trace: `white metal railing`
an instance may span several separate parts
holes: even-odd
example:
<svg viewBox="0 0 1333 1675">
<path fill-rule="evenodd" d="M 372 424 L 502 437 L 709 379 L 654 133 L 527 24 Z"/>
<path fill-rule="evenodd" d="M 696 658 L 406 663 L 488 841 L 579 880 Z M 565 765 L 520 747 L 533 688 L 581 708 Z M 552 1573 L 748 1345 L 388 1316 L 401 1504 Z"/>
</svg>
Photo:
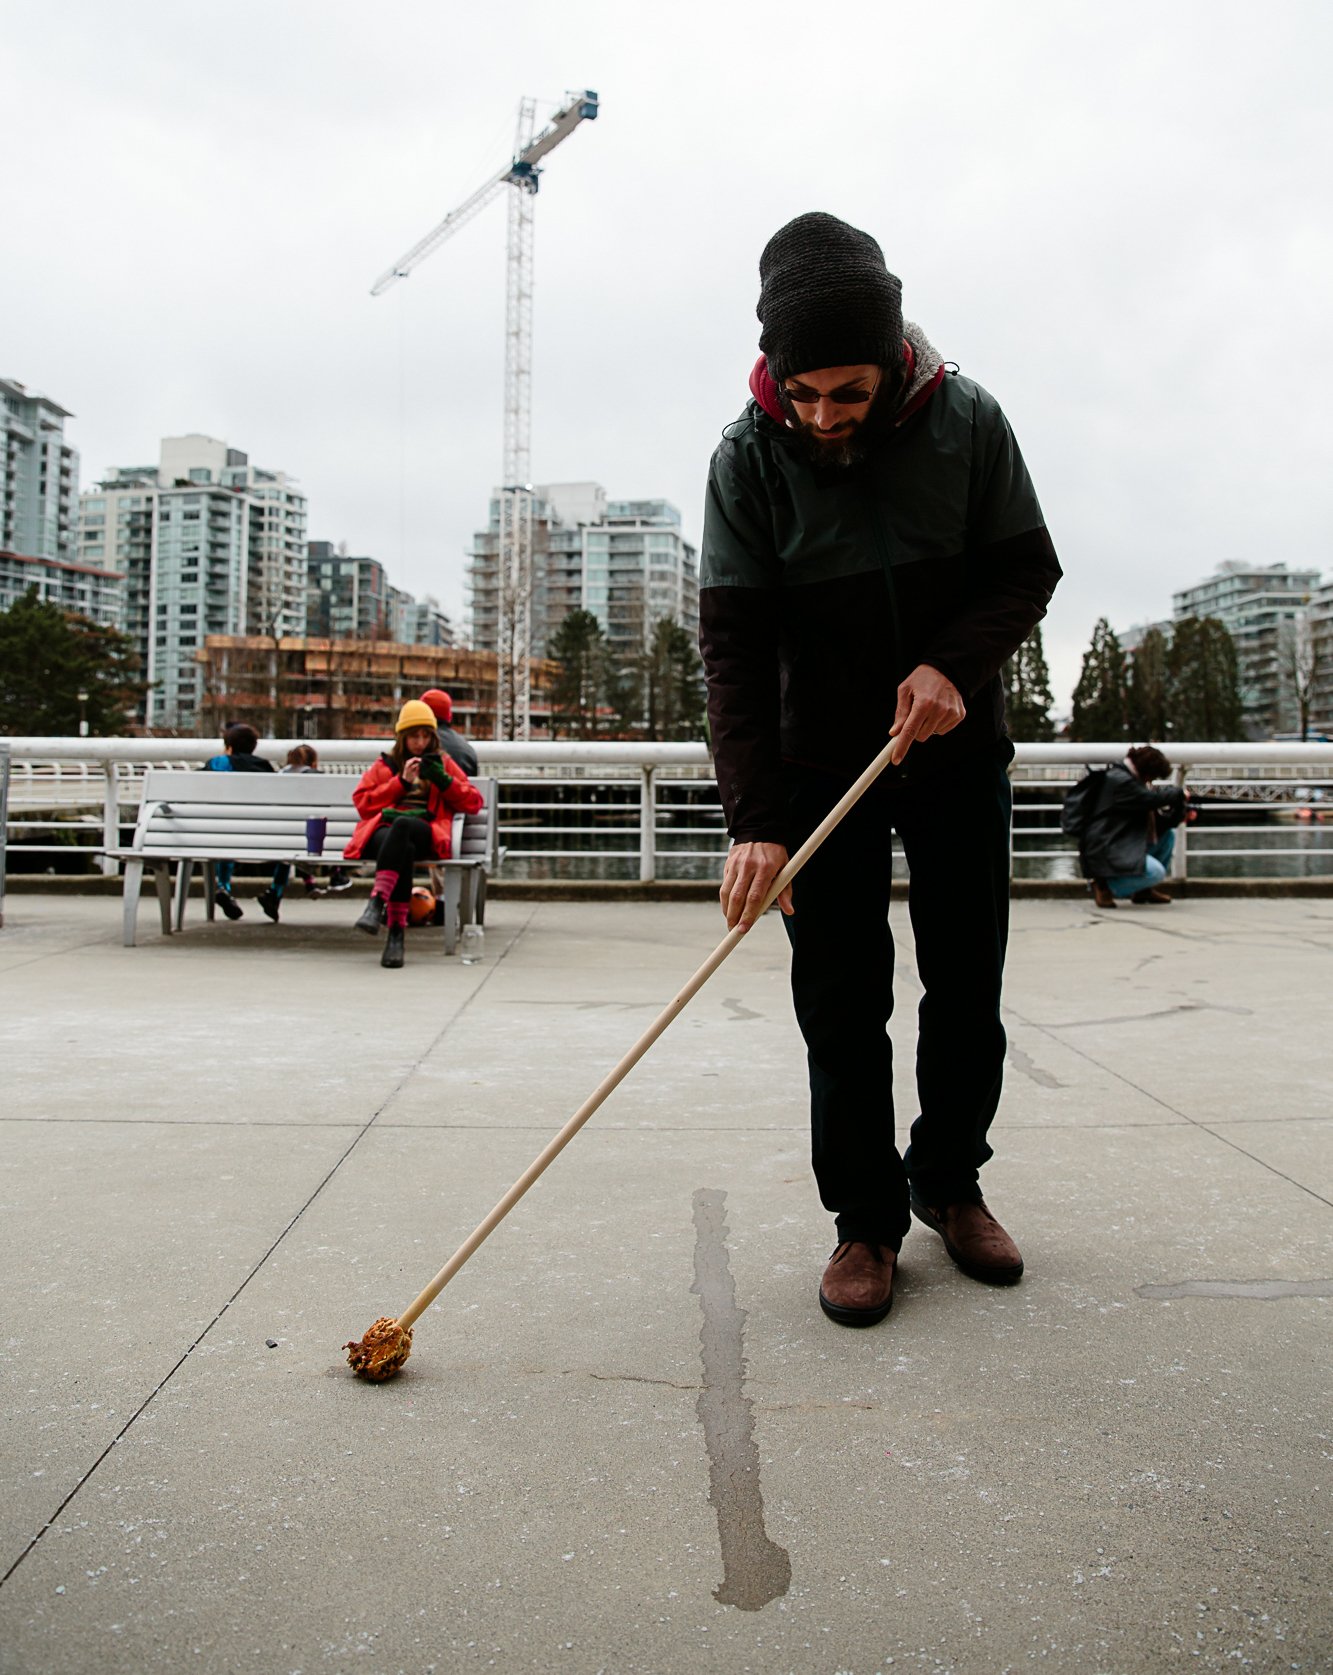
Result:
<svg viewBox="0 0 1333 1675">
<path fill-rule="evenodd" d="M 727 841 L 709 755 L 703 744 L 618 741 L 533 743 L 478 741 L 481 768 L 500 779 L 500 831 L 510 876 L 655 879 L 719 877 Z M 1333 877 L 1333 745 L 1171 742 L 1176 780 L 1207 795 L 1206 824 L 1178 829 L 1173 872 L 1228 876 L 1269 866 Z M 117 871 L 104 852 L 119 845 L 122 828 L 133 823 L 146 766 L 197 767 L 219 749 L 210 739 L 9 738 L 11 764 L 7 833 L 29 855 L 67 856 L 74 850 L 99 859 L 104 872 Z M 1014 877 L 1077 877 L 1077 850 L 1059 830 L 1060 801 L 1085 766 L 1121 760 L 1124 744 L 1019 744 L 1012 773 L 1015 795 L 1012 854 Z M 390 741 L 262 741 L 259 752 L 280 765 L 294 744 L 314 743 L 326 771 L 357 773 Z M 1216 842 L 1249 836 L 1248 843 Z"/>
</svg>

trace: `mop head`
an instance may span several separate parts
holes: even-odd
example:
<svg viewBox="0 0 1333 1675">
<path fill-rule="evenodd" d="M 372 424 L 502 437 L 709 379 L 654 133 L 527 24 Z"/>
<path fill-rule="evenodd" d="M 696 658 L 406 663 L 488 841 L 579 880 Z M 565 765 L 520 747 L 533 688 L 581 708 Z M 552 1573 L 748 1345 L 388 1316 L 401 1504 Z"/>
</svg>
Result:
<svg viewBox="0 0 1333 1675">
<path fill-rule="evenodd" d="M 350 1342 L 343 1346 L 348 1352 L 348 1361 L 353 1372 L 373 1382 L 384 1381 L 394 1376 L 404 1365 L 410 1354 L 412 1339 L 411 1327 L 401 1327 L 395 1318 L 379 1317 L 370 1327 L 362 1340 Z"/>
</svg>

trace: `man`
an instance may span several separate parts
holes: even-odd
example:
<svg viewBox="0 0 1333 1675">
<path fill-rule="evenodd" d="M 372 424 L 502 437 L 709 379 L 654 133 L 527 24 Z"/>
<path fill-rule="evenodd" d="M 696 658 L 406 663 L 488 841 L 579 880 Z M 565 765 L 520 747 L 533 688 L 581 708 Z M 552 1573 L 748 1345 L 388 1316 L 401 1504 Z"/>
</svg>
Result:
<svg viewBox="0 0 1333 1675">
<path fill-rule="evenodd" d="M 814 1173 L 839 1241 L 820 1283 L 820 1307 L 841 1325 L 873 1325 L 891 1306 L 895 1260 L 912 1213 L 942 1236 L 951 1258 L 975 1279 L 1012 1284 L 1023 1272 L 1018 1248 L 987 1210 L 977 1181 L 999 1095 L 1006 1042 L 998 1011 L 1007 931 L 1009 792 L 1000 669 L 1041 618 L 1061 572 L 1013 434 L 992 396 L 947 368 L 918 327 L 902 323 L 901 290 L 874 239 L 828 214 L 805 214 L 775 233 L 760 259 L 761 358 L 751 377 L 752 402 L 724 434 L 709 471 L 701 565 L 701 631 L 715 762 L 732 842 L 720 895 L 728 925 L 750 927 L 785 860 L 891 736 L 894 762 L 783 894 L 796 1014 L 808 1049 Z M 897 830 L 911 871 L 910 910 L 922 983 L 917 1061 L 920 1108 L 905 1158 L 895 1150 L 889 1037 L 894 951 L 888 925 L 892 831 Z"/>
<path fill-rule="evenodd" d="M 1098 908 L 1115 909 L 1118 900 L 1127 898 L 1140 905 L 1169 905 L 1173 898 L 1159 887 L 1167 875 L 1174 846 L 1174 828 L 1187 817 L 1187 800 L 1181 787 L 1152 783 L 1166 779 L 1172 768 L 1166 756 L 1153 745 L 1131 748 L 1123 763 L 1110 766 L 1080 836 L 1080 861 Z"/>
<path fill-rule="evenodd" d="M 451 695 L 441 689 L 431 689 L 422 694 L 421 700 L 431 709 L 436 719 L 436 729 L 439 735 L 443 752 L 457 762 L 469 778 L 476 777 L 478 770 L 478 761 L 474 747 L 452 728 L 453 709 Z"/>
</svg>

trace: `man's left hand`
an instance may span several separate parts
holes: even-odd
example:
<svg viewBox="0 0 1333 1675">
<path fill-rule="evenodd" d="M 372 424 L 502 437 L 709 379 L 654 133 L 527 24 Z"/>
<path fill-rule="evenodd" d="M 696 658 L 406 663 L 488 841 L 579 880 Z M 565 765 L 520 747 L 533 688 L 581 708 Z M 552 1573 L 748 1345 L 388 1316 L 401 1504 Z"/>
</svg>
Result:
<svg viewBox="0 0 1333 1675">
<path fill-rule="evenodd" d="M 966 710 L 961 694 L 949 679 L 932 666 L 922 664 L 917 667 L 898 688 L 896 715 L 889 736 L 897 742 L 890 758 L 892 765 L 900 765 L 913 742 L 951 731 L 965 718 Z"/>
</svg>

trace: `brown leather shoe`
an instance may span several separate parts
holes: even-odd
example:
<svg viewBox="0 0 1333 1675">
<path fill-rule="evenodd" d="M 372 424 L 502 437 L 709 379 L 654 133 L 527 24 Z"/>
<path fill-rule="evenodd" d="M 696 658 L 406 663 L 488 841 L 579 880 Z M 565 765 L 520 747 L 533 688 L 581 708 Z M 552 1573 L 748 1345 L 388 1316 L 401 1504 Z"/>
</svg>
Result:
<svg viewBox="0 0 1333 1675">
<path fill-rule="evenodd" d="M 1116 899 L 1112 894 L 1105 882 L 1099 879 L 1090 880 L 1090 890 L 1096 907 L 1104 909 L 1115 909 L 1117 905 Z"/>
<path fill-rule="evenodd" d="M 829 1318 L 845 1326 L 861 1327 L 875 1324 L 887 1315 L 891 1307 L 896 1254 L 890 1247 L 858 1241 L 839 1243 L 826 1267 L 819 1290 L 820 1306 Z"/>
<path fill-rule="evenodd" d="M 1142 905 L 1168 905 L 1172 903 L 1173 899 L 1167 892 L 1155 887 L 1151 887 L 1134 893 L 1130 898 L 1132 902 Z"/>
<path fill-rule="evenodd" d="M 918 1220 L 941 1236 L 950 1257 L 963 1272 L 982 1282 L 1000 1285 L 1017 1283 L 1024 1270 L 1022 1257 L 1015 1243 L 982 1202 L 963 1202 L 931 1208 L 913 1196 L 910 1208 Z"/>
</svg>

